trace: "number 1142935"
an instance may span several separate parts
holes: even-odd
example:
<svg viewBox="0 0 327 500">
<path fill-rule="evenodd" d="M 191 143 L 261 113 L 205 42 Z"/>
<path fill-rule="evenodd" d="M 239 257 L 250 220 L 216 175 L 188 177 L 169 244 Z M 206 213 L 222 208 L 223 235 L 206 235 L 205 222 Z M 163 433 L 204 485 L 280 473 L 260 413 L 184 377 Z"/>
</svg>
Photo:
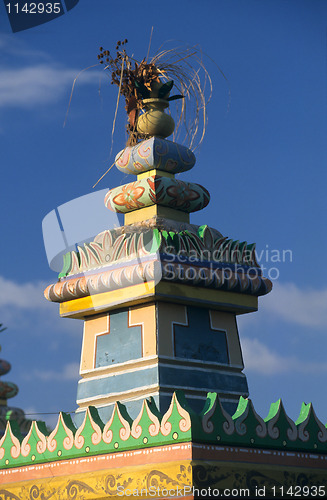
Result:
<svg viewBox="0 0 327 500">
<path fill-rule="evenodd" d="M 22 13 L 29 14 L 58 14 L 62 13 L 62 6 L 60 2 L 56 2 L 52 3 L 48 2 L 41 2 L 33 3 L 35 2 L 27 3 L 19 3 L 9 2 L 6 6 L 8 14 L 18 14 Z"/>
</svg>

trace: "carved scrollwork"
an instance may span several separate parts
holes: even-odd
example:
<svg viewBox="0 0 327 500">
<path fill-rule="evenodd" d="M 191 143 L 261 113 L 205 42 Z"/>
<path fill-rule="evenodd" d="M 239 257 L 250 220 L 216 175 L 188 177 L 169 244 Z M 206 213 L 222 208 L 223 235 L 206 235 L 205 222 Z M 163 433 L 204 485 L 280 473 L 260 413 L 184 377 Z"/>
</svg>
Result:
<svg viewBox="0 0 327 500">
<path fill-rule="evenodd" d="M 190 483 L 190 479 L 192 472 L 192 468 L 190 464 L 187 468 L 185 465 L 180 465 L 180 472 L 177 476 L 178 481 L 182 482 L 184 486 L 185 484 L 189 485 Z"/>
<path fill-rule="evenodd" d="M 148 475 L 146 479 L 146 488 L 149 492 L 151 486 L 151 489 L 155 488 L 156 489 L 167 485 L 176 486 L 180 486 L 180 482 L 170 477 L 166 474 L 158 470 L 154 469 Z"/>
<path fill-rule="evenodd" d="M 115 475 L 111 474 L 107 476 L 106 475 L 104 489 L 105 493 L 111 496 L 116 496 L 118 491 L 123 492 L 127 487 L 133 480 L 131 477 L 126 480 L 122 481 L 124 482 L 119 482 L 122 476 L 121 474 Z"/>
<path fill-rule="evenodd" d="M 51 489 L 50 491 L 46 491 L 41 485 L 41 490 L 37 485 L 33 485 L 30 489 L 29 494 L 29 500 L 46 500 L 51 499 L 49 498 L 55 499 L 58 491 L 57 489 Z"/>
<path fill-rule="evenodd" d="M 231 473 L 226 474 L 226 471 L 222 471 L 219 467 L 206 467 L 202 465 L 196 465 L 193 469 L 193 474 L 194 482 L 197 487 L 205 487 L 207 488 L 211 486 L 217 485 L 218 486 L 220 482 L 225 480 Z"/>
<path fill-rule="evenodd" d="M 30 500 L 34 500 L 39 498 L 40 494 L 40 491 L 38 487 L 39 486 L 33 485 L 30 490 L 29 495 Z"/>
<path fill-rule="evenodd" d="M 94 489 L 85 483 L 81 481 L 76 480 L 72 480 L 71 482 L 70 480 L 66 487 L 67 494 L 67 498 L 70 500 L 74 500 L 76 499 L 78 494 L 83 492 L 94 493 L 95 493 Z"/>
<path fill-rule="evenodd" d="M 2 490 L 4 489 L 0 490 L 0 500 L 19 500 L 21 499 L 12 493 L 6 490 Z"/>
<path fill-rule="evenodd" d="M 254 470 L 251 470 L 246 473 L 246 486 L 251 490 L 249 491 L 254 492 L 256 488 L 265 487 L 270 488 L 274 486 L 277 487 L 285 486 L 285 484 L 281 483 L 277 480 L 270 478 L 266 475 Z"/>
</svg>

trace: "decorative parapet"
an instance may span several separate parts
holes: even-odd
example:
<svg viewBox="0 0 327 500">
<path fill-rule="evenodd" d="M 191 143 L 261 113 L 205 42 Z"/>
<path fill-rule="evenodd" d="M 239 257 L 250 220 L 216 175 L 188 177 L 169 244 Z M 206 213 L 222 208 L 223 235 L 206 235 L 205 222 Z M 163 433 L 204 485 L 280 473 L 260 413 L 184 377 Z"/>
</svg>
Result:
<svg viewBox="0 0 327 500">
<path fill-rule="evenodd" d="M 232 416 L 225 411 L 216 393 L 209 393 L 202 412 L 198 414 L 190 409 L 182 392 L 177 391 L 173 396 L 168 410 L 163 416 L 159 413 L 153 400 L 144 400 L 140 413 L 134 421 L 128 414 L 124 405 L 117 401 L 110 419 L 107 423 L 103 423 L 94 407 L 88 407 L 84 420 L 80 427 L 76 429 L 69 415 L 60 412 L 56 428 L 49 434 L 43 422 L 33 422 L 25 438 L 21 435 L 15 422 L 8 422 L 5 433 L 0 442 L 0 468 L 7 468 L 81 457 L 188 442 L 217 445 L 244 446 L 258 449 L 262 448 L 289 451 L 303 451 L 317 453 L 327 453 L 327 429 L 317 417 L 311 405 L 303 404 L 299 418 L 295 423 L 287 416 L 280 400 L 273 404 L 267 418 L 263 419 L 255 412 L 252 401 L 241 397 L 236 413 Z"/>
<path fill-rule="evenodd" d="M 259 268 L 256 258 L 255 249 L 255 244 L 249 244 L 222 237 L 217 237 L 214 230 L 205 225 L 199 227 L 197 231 L 188 229 L 180 231 L 169 231 L 158 228 L 141 231 L 135 230 L 125 234 L 117 229 L 104 231 L 96 236 L 93 242 L 86 243 L 76 251 L 68 252 L 64 257 L 64 266 L 58 278 L 76 275 L 126 260 L 146 257 L 157 252 L 161 254 L 180 255 L 184 262 L 187 257 L 193 262 L 211 262 L 244 265 Z"/>
<path fill-rule="evenodd" d="M 307 404 L 306 403 L 302 403 L 301 411 L 299 417 L 295 423 L 297 428 L 297 431 L 299 438 L 303 444 L 303 447 L 305 447 L 309 450 L 311 449 L 312 445 L 310 441 L 312 435 L 317 436 L 317 442 L 315 448 L 320 450 L 322 446 L 327 440 L 327 429 L 317 417 L 311 403 Z"/>
<path fill-rule="evenodd" d="M 51 301 L 62 302 L 153 280 L 160 280 L 225 290 L 259 296 L 268 293 L 272 287 L 271 281 L 263 277 L 256 259 L 255 245 L 229 239 L 205 225 L 196 229 L 187 229 L 179 231 L 170 231 L 158 228 L 131 231 L 125 233 L 118 230 L 105 231 L 96 236 L 93 242 L 86 243 L 76 251 L 67 253 L 64 258 L 64 266 L 57 283 L 49 286 L 45 291 L 46 298 Z"/>
</svg>

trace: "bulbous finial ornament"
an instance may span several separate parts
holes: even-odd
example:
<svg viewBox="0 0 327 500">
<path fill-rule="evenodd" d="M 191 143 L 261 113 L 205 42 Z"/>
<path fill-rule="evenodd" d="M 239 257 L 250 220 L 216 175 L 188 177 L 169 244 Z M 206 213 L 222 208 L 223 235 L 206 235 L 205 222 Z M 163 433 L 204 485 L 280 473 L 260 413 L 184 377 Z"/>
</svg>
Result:
<svg viewBox="0 0 327 500">
<path fill-rule="evenodd" d="M 142 140 L 152 137 L 166 138 L 175 131 L 175 123 L 170 113 L 165 112 L 171 101 L 185 99 L 177 109 L 176 130 L 181 125 L 185 125 L 186 141 L 189 147 L 192 147 L 195 136 L 201 129 L 200 119 L 204 119 L 200 143 L 204 134 L 206 118 L 206 103 L 210 98 L 204 97 L 205 80 L 209 80 L 211 89 L 210 78 L 202 62 L 201 57 L 197 57 L 201 51 L 195 47 L 188 47 L 183 49 L 163 50 L 149 60 L 148 57 L 138 61 L 126 53 L 125 47 L 127 40 L 117 42 L 115 56 L 101 46 L 98 57 L 99 63 L 105 65 L 104 69 L 111 73 L 111 83 L 119 86 L 117 106 L 121 95 L 125 97 L 125 107 L 128 117 L 127 131 L 128 135 L 127 146 L 134 146 Z M 174 81 L 179 93 L 171 96 L 171 91 L 174 85 Z M 192 108 L 194 112 L 188 109 L 189 124 L 185 121 L 186 108 Z M 204 80 L 203 85 L 200 78 L 201 68 L 204 74 Z M 114 120 L 113 131 L 115 126 L 115 118 Z"/>
<path fill-rule="evenodd" d="M 175 123 L 172 117 L 163 110 L 169 107 L 169 101 L 181 98 L 184 96 L 178 95 L 170 97 L 169 95 L 174 83 L 173 80 L 164 83 L 154 80 L 151 84 L 149 93 L 148 89 L 143 89 L 142 100 L 143 108 L 145 112 L 139 115 L 136 122 L 136 128 L 137 132 L 147 138 L 152 137 L 157 137 L 166 138 L 174 132 L 175 127 Z"/>
<path fill-rule="evenodd" d="M 172 117 L 163 111 L 170 105 L 167 100 L 156 98 L 151 98 L 149 99 L 144 99 L 143 103 L 146 111 L 145 113 L 139 115 L 136 124 L 136 129 L 139 134 L 148 137 L 158 137 L 165 138 L 169 136 L 173 133 L 175 127 L 175 123 Z"/>
</svg>

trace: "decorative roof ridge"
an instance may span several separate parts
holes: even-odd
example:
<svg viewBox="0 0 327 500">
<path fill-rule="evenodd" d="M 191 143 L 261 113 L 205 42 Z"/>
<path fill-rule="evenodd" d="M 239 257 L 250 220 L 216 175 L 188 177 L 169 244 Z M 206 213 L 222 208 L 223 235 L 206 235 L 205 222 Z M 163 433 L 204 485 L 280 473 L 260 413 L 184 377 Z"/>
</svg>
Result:
<svg viewBox="0 0 327 500">
<path fill-rule="evenodd" d="M 280 400 L 273 404 L 267 418 L 263 419 L 256 413 L 252 401 L 241 397 L 235 414 L 231 416 L 224 408 L 217 393 L 208 393 L 201 413 L 194 412 L 189 406 L 182 391 L 176 391 L 173 395 L 168 409 L 163 415 L 159 412 L 153 399 L 144 400 L 138 416 L 133 420 L 129 415 L 124 405 L 118 402 L 115 404 L 112 415 L 107 423 L 102 422 L 95 407 L 88 407 L 83 422 L 77 430 L 68 414 L 60 413 L 55 429 L 49 434 L 43 422 L 33 422 L 25 439 L 20 433 L 19 428 L 14 421 L 8 422 L 4 436 L 0 439 L 0 468 L 7 468 L 81 457 L 187 442 L 236 446 L 245 446 L 257 449 L 273 449 L 287 451 L 303 451 L 315 453 L 327 453 L 327 429 L 318 419 L 311 404 L 302 406 L 299 418 L 295 423 L 288 417 Z"/>
</svg>

